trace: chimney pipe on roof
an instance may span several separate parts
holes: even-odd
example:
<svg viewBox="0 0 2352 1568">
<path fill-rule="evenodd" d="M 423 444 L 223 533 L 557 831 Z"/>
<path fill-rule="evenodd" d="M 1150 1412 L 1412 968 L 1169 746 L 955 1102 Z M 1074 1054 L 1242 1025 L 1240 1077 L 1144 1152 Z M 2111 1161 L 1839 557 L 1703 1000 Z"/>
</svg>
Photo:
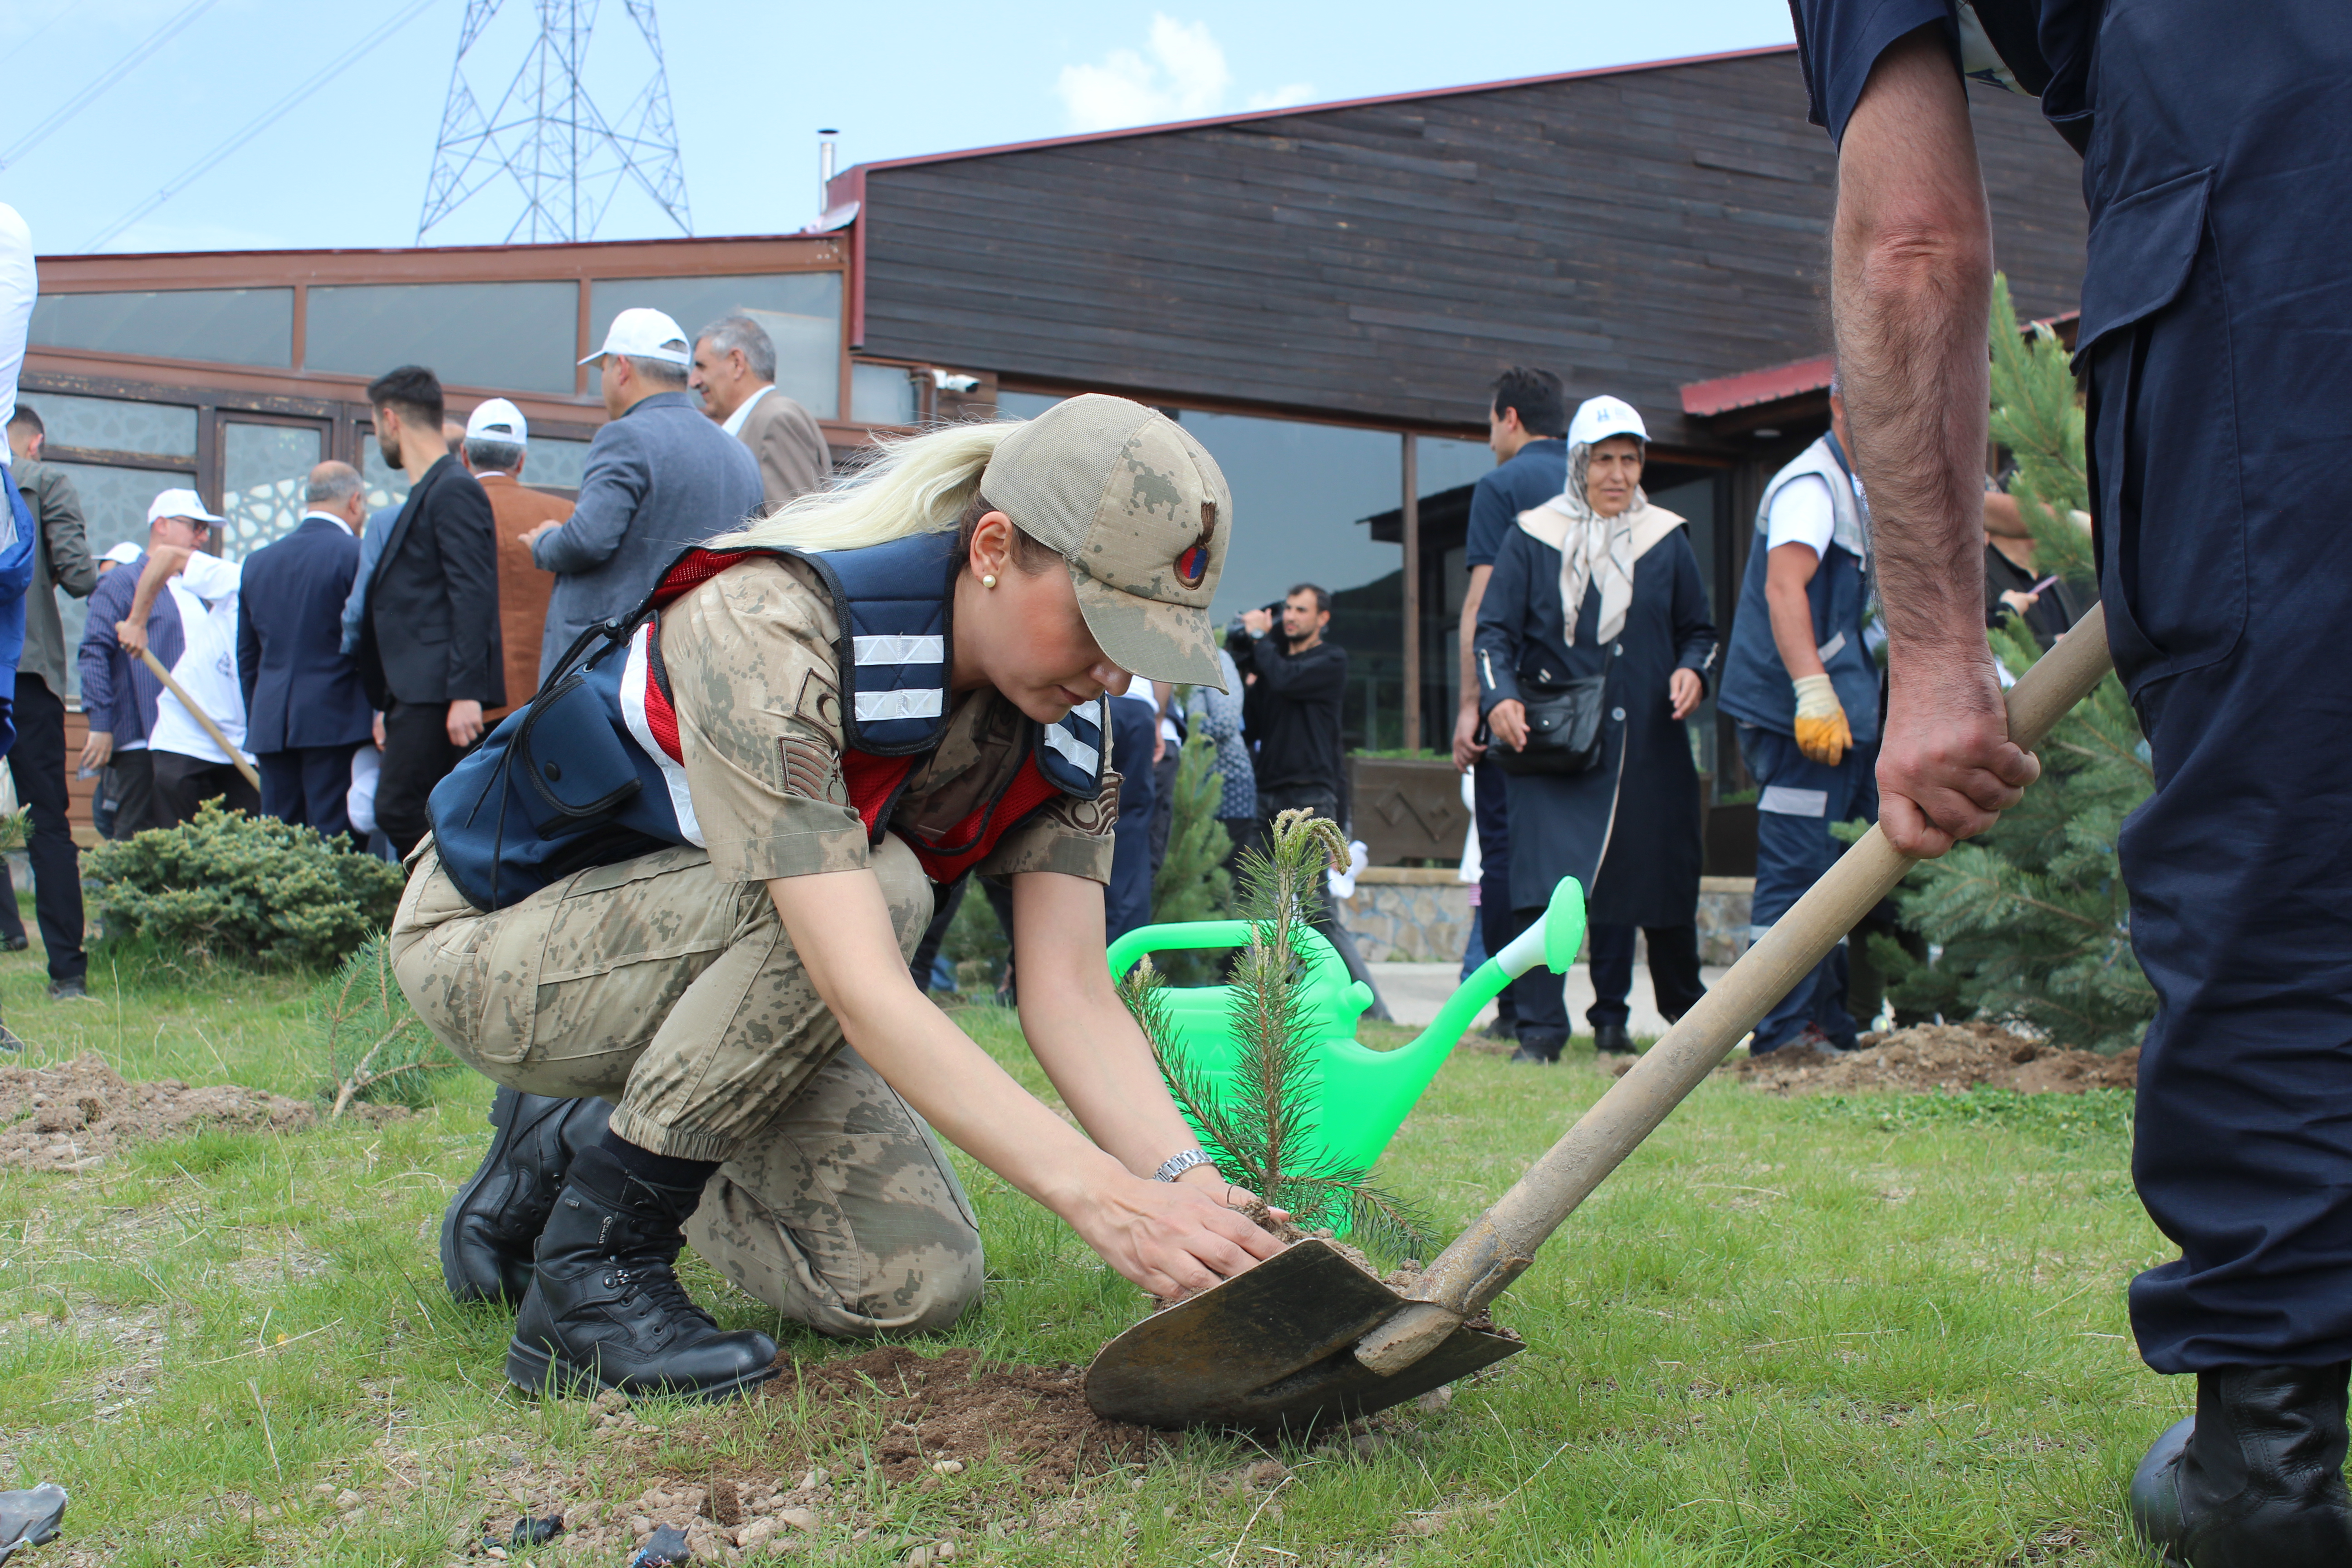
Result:
<svg viewBox="0 0 2352 1568">
<path fill-rule="evenodd" d="M 835 174 L 836 139 L 840 133 L 836 128 L 818 130 L 819 145 L 820 192 L 817 211 L 822 214 L 830 208 L 829 186 Z"/>
</svg>

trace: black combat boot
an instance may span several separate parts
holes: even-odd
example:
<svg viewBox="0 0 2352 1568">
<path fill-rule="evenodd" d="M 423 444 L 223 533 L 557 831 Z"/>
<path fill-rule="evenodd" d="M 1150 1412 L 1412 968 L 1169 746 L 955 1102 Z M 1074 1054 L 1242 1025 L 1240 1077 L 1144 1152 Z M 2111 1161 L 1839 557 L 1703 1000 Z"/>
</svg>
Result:
<svg viewBox="0 0 2352 1568">
<path fill-rule="evenodd" d="M 2199 1373 L 2196 1415 L 2167 1430 L 2145 1458 L 2132 1481 L 2129 1500 L 2134 1527 L 2168 1568 L 2338 1568 L 2352 1563 L 2352 1502 L 2342 1473 L 2347 1448 L 2347 1398 L 2348 1363 L 2321 1367 L 2235 1367 Z"/>
<path fill-rule="evenodd" d="M 715 1401 L 748 1389 L 774 1376 L 775 1342 L 759 1331 L 723 1332 L 688 1297 L 673 1269 L 684 1242 L 682 1226 L 701 1201 L 702 1184 L 676 1188 L 653 1184 L 625 1171 L 602 1144 L 582 1151 L 538 1242 L 533 1286 L 520 1312 L 506 1364 L 509 1381 L 526 1391 L 587 1393 L 614 1388 L 631 1395 L 667 1394 Z"/>
<path fill-rule="evenodd" d="M 1634 1055 L 1634 1047 L 1627 1027 L 1621 1024 L 1604 1024 L 1594 1026 L 1594 1041 L 1596 1055 Z"/>
<path fill-rule="evenodd" d="M 533 1249 L 575 1156 L 601 1138 L 609 1119 L 610 1104 L 599 1099 L 558 1099 L 525 1094 L 503 1086 L 497 1090 L 489 1118 L 495 1135 L 479 1168 L 457 1192 L 446 1210 L 440 1237 L 440 1257 L 447 1289 L 460 1302 L 504 1300 L 509 1306 L 520 1306 L 532 1280 Z"/>
<path fill-rule="evenodd" d="M 1566 1041 L 1565 1036 L 1549 1033 L 1522 1033 L 1519 1045 L 1509 1059 L 1515 1064 L 1557 1065 Z"/>
</svg>

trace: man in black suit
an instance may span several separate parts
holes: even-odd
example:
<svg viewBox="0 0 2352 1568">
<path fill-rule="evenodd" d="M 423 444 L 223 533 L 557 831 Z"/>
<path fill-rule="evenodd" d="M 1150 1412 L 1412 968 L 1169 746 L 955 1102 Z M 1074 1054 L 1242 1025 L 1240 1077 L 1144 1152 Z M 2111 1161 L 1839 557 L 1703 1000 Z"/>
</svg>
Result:
<svg viewBox="0 0 2352 1568">
<path fill-rule="evenodd" d="M 378 825 L 403 858 L 426 833 L 428 794 L 483 731 L 483 710 L 505 701 L 492 508 L 484 489 L 447 450 L 441 385 L 431 370 L 405 365 L 379 378 L 368 387 L 378 446 L 385 462 L 404 469 L 413 485 L 371 576 L 356 658 L 362 679 L 380 713 L 376 733 L 383 755 L 375 804 Z"/>
<path fill-rule="evenodd" d="M 340 651 L 340 622 L 359 563 L 358 530 L 366 516 L 362 478 L 351 465 L 330 461 L 312 469 L 305 490 L 306 511 L 294 531 L 247 557 L 244 566 L 237 643 L 238 671 L 247 710 L 246 745 L 256 754 L 264 812 L 332 837 L 351 832 L 347 807 L 352 752 L 372 739 L 372 710 L 352 658 Z"/>
</svg>

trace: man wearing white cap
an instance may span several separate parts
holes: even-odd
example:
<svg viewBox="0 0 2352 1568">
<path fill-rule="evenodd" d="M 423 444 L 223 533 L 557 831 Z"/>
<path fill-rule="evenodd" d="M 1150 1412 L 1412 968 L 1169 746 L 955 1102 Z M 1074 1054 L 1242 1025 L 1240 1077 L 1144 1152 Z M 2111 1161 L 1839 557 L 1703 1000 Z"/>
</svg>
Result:
<svg viewBox="0 0 2352 1568">
<path fill-rule="evenodd" d="M 258 813 L 259 795 L 236 764 L 251 759 L 243 750 L 247 711 L 236 658 L 243 565 L 205 552 L 202 547 L 210 530 L 226 521 L 210 512 L 194 490 L 176 489 L 161 492 L 150 508 L 151 546 L 126 612 L 114 627 L 115 640 L 131 661 L 151 646 L 154 613 L 167 601 L 175 614 L 182 646 L 174 658 L 157 647 L 156 656 L 210 725 L 168 688 L 159 695 L 147 741 L 153 784 L 154 826 L 170 826 L 193 819 L 202 802 L 217 797 L 229 808 Z M 158 523 L 185 532 L 187 542 L 173 542 L 158 531 Z M 215 728 L 236 752 L 225 749 L 213 732 Z"/>
<path fill-rule="evenodd" d="M 683 549 L 746 522 L 762 510 L 762 486 L 757 461 L 747 447 L 705 416 L 688 394 L 692 347 L 674 320 L 658 310 L 634 307 L 614 317 L 601 349 L 581 363 L 599 363 L 603 396 L 610 419 L 592 441 L 576 507 L 568 521 L 541 523 L 523 535 L 538 567 L 555 575 L 537 672 L 542 680 L 583 630 L 633 610 L 650 590 L 659 572 Z"/>
<path fill-rule="evenodd" d="M 507 701 L 514 705 L 527 700 L 538 684 L 538 665 L 551 584 L 547 574 L 538 569 L 522 536 L 544 524 L 563 522 L 573 511 L 572 502 L 520 483 L 528 453 L 529 431 L 526 417 L 510 400 L 496 397 L 478 406 L 467 420 L 460 457 L 490 500 L 498 547 L 497 574 Z"/>
</svg>

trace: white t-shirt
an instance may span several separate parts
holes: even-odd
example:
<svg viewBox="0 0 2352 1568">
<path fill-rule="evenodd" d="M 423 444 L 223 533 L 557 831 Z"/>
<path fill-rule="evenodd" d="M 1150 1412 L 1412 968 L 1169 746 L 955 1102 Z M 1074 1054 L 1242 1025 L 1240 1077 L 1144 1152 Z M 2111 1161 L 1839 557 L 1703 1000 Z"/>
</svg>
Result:
<svg viewBox="0 0 2352 1568">
<path fill-rule="evenodd" d="M 184 651 L 172 668 L 172 675 L 243 753 L 247 718 L 236 663 L 236 647 L 241 564 L 200 552 L 191 556 L 184 571 L 168 581 L 181 617 L 185 641 Z M 159 696 L 157 719 L 150 742 L 151 748 L 225 764 L 232 762 L 168 689 Z"/>
<path fill-rule="evenodd" d="M 29 230 L 21 216 L 11 206 L 0 203 L 0 426 L 13 416 L 30 320 L 37 294 L 37 268 Z M 0 440 L 0 468 L 8 467 L 10 456 L 5 440 Z"/>
<path fill-rule="evenodd" d="M 1787 483 L 1775 494 L 1768 512 L 1768 548 L 1776 549 L 1785 543 L 1801 543 L 1810 547 L 1818 558 L 1824 555 L 1834 536 L 1835 520 L 1832 493 L 1825 479 L 1815 474 L 1802 474 Z"/>
</svg>

